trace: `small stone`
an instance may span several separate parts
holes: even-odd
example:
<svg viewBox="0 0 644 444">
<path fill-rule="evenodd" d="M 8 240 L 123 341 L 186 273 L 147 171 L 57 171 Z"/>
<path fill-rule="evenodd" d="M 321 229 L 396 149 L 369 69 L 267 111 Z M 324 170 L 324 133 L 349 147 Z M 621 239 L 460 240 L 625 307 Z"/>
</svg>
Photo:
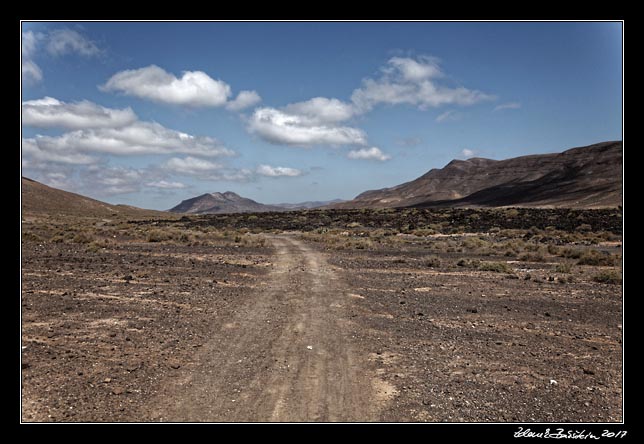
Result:
<svg viewBox="0 0 644 444">
<path fill-rule="evenodd" d="M 103 382 L 105 383 L 109 383 L 113 380 L 112 379 L 108 377 L 104 379 Z"/>
<path fill-rule="evenodd" d="M 308 350 L 312 350 L 314 348 L 310 345 L 308 346 L 307 347 Z"/>
<path fill-rule="evenodd" d="M 590 375 L 594 375 L 595 373 L 595 372 L 589 369 L 585 369 L 584 367 L 583 372 L 585 374 Z"/>
<path fill-rule="evenodd" d="M 551 314 L 549 312 L 545 312 L 544 315 L 547 317 L 551 317 Z"/>
<path fill-rule="evenodd" d="M 178 369 L 182 366 L 179 364 L 171 364 L 170 367 L 174 369 Z"/>
<path fill-rule="evenodd" d="M 116 395 L 120 395 L 124 393 L 124 389 L 119 387 L 117 387 L 112 390 L 112 394 Z"/>
</svg>

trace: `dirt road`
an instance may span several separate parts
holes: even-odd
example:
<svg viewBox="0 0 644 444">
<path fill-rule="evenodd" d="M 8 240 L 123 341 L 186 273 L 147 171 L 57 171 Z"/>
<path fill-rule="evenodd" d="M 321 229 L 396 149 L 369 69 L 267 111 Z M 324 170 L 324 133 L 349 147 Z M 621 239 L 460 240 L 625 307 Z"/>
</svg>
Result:
<svg viewBox="0 0 644 444">
<path fill-rule="evenodd" d="M 351 339 L 356 327 L 349 321 L 348 310 L 352 296 L 323 256 L 292 236 L 282 235 L 269 237 L 276 250 L 267 288 L 258 288 L 250 302 L 239 309 L 231 321 L 225 324 L 204 347 L 193 370 L 187 370 L 174 386 L 167 387 L 154 410 L 154 419 L 162 421 L 283 421 L 288 422 L 311 421 L 372 421 L 377 419 L 378 402 L 384 399 L 368 370 L 366 357 L 359 354 Z"/>
</svg>

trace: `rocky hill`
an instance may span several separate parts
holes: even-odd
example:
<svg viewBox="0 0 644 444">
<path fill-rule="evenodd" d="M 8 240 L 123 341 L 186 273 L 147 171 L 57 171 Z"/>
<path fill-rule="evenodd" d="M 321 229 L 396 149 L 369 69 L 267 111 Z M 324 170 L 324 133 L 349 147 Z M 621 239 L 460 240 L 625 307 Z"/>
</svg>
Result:
<svg viewBox="0 0 644 444">
<path fill-rule="evenodd" d="M 591 208 L 614 207 L 622 204 L 622 168 L 623 148 L 621 140 L 570 149 L 560 153 L 523 156 L 504 160 L 473 158 L 466 160 L 454 160 L 441 169 L 433 169 L 417 179 L 394 187 L 364 192 L 352 200 L 330 206 L 334 208 L 435 207 L 445 206 L 462 207 L 497 207 L 506 206 Z"/>
</svg>

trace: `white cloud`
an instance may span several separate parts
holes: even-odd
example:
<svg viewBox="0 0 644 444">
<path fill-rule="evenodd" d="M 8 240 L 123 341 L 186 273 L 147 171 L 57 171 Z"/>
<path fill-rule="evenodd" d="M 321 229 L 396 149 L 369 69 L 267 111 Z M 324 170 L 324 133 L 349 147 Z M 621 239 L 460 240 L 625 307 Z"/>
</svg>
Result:
<svg viewBox="0 0 644 444">
<path fill-rule="evenodd" d="M 233 111 L 240 111 L 244 109 L 255 105 L 261 102 L 261 98 L 259 94 L 255 91 L 240 91 L 236 98 L 226 104 L 226 108 Z"/>
<path fill-rule="evenodd" d="M 350 159 L 368 160 L 372 160 L 385 161 L 391 159 L 391 156 L 384 153 L 377 147 L 373 147 L 369 148 L 363 148 L 356 150 L 352 150 L 348 152 L 347 157 Z"/>
<path fill-rule="evenodd" d="M 445 112 L 436 117 L 435 121 L 441 123 L 443 122 L 454 121 L 459 119 L 460 115 L 457 111 L 453 110 L 449 110 Z"/>
<path fill-rule="evenodd" d="M 290 177 L 294 177 L 302 175 L 302 171 L 297 169 L 285 167 L 275 167 L 267 165 L 259 165 L 256 170 L 257 174 L 264 176 L 273 177 L 284 177 L 282 176 Z"/>
<path fill-rule="evenodd" d="M 437 59 L 421 56 L 416 59 L 396 57 L 391 58 L 382 70 L 382 76 L 377 79 L 365 79 L 361 88 L 354 90 L 351 98 L 354 104 L 363 112 L 367 112 L 380 103 L 391 104 L 409 104 L 423 109 L 445 105 L 472 105 L 479 102 L 493 99 L 493 97 L 480 91 L 468 89 L 464 87 L 451 87 L 439 84 L 435 81 L 444 75 L 438 65 Z"/>
<path fill-rule="evenodd" d="M 111 195 L 132 193 L 140 191 L 142 182 L 148 173 L 146 170 L 139 170 L 127 167 L 101 167 L 93 166 L 83 172 L 84 182 L 84 186 L 92 191 L 97 195 Z"/>
<path fill-rule="evenodd" d="M 137 120 L 137 116 L 131 108 L 119 109 L 106 108 L 85 100 L 77 102 L 66 103 L 50 97 L 45 97 L 41 99 L 22 102 L 22 123 L 25 125 L 44 128 L 57 127 L 68 129 L 119 127 L 130 124 Z"/>
<path fill-rule="evenodd" d="M 438 59 L 426 56 L 419 56 L 417 61 L 409 58 L 395 57 L 391 58 L 388 62 L 389 66 L 385 68 L 385 72 L 389 72 L 393 69 L 397 70 L 401 75 L 403 79 L 410 81 L 415 82 L 431 78 L 436 78 L 444 76 L 438 64 Z"/>
<path fill-rule="evenodd" d="M 42 182 L 49 186 L 56 188 L 65 190 L 73 188 L 75 184 L 73 180 L 66 174 L 62 172 L 53 172 L 45 172 L 42 178 Z"/>
<path fill-rule="evenodd" d="M 78 54 L 82 56 L 89 57 L 95 56 L 101 53 L 101 50 L 97 47 L 95 43 L 90 40 L 76 31 L 69 29 L 58 29 L 50 32 L 48 36 L 48 40 L 46 48 L 50 55 L 60 56 L 72 53 Z"/>
<path fill-rule="evenodd" d="M 158 180 L 160 181 L 151 182 L 144 184 L 148 187 L 156 188 L 161 189 L 183 189 L 187 187 L 186 185 L 180 182 L 171 182 L 164 180 Z"/>
<path fill-rule="evenodd" d="M 49 54 L 55 57 L 63 56 L 69 54 L 76 54 L 86 57 L 91 57 L 99 55 L 103 52 L 96 44 L 78 32 L 67 28 L 53 30 L 48 33 L 35 33 L 31 31 L 22 32 L 21 53 L 22 51 L 22 79 L 24 83 L 31 84 L 39 82 L 43 80 L 43 73 L 41 69 L 34 59 L 39 46 L 45 42 L 45 48 Z"/>
<path fill-rule="evenodd" d="M 26 61 L 23 57 L 21 72 L 23 81 L 29 83 L 36 83 L 42 81 L 43 75 L 41 70 L 38 65 L 33 62 L 34 61 L 27 59 Z"/>
<path fill-rule="evenodd" d="M 476 155 L 476 152 L 472 150 L 468 149 L 463 149 L 461 152 L 461 156 L 466 158 L 470 158 Z"/>
<path fill-rule="evenodd" d="M 174 75 L 155 65 L 150 66 L 138 69 L 121 71 L 115 74 L 103 85 L 98 87 L 103 91 L 112 92 L 119 92 L 129 95 L 164 103 L 197 107 L 215 107 L 225 105 L 231 94 L 231 87 L 223 81 L 212 78 L 202 71 L 184 71 L 180 79 Z"/>
<path fill-rule="evenodd" d="M 32 60 L 37 46 L 37 35 L 30 31 L 26 32 L 22 32 L 21 50 L 22 58 L 21 69 L 23 82 L 30 83 L 36 83 L 42 81 L 43 76 L 42 71 L 38 65 Z"/>
<path fill-rule="evenodd" d="M 212 172 L 223 168 L 224 167 L 220 164 L 201 159 L 188 156 L 185 158 L 172 158 L 165 162 L 162 166 L 165 170 L 178 174 L 200 176 L 205 176 Z"/>
<path fill-rule="evenodd" d="M 338 126 L 330 123 L 328 119 L 338 118 L 322 112 L 314 116 L 305 104 L 302 108 L 307 114 L 299 114 L 292 112 L 284 111 L 273 108 L 258 108 L 251 116 L 248 127 L 251 132 L 271 143 L 307 147 L 320 144 L 329 145 L 366 145 L 366 135 L 362 130 L 344 126 Z M 327 118 L 327 123 L 320 123 Z M 290 105 L 297 108 L 298 104 Z"/>
<path fill-rule="evenodd" d="M 284 112 L 298 116 L 302 122 L 310 126 L 334 124 L 348 120 L 357 113 L 353 105 L 346 103 L 334 98 L 316 97 L 306 101 L 290 104 L 284 107 Z"/>
<path fill-rule="evenodd" d="M 206 156 L 229 156 L 235 153 L 228 149 L 215 139 L 203 136 L 195 136 L 166 128 L 155 122 L 138 122 L 119 128 L 91 128 L 69 132 L 58 136 L 37 136 L 29 141 L 37 145 L 40 150 L 46 152 L 99 153 L 118 155 L 134 155 L 179 153 Z"/>
<path fill-rule="evenodd" d="M 257 172 L 252 170 L 243 168 L 242 169 L 228 168 L 223 165 L 205 160 L 188 156 L 185 158 L 172 158 L 161 165 L 161 170 L 168 173 L 195 177 L 202 180 L 215 181 L 228 181 L 245 182 L 251 180 Z"/>
<path fill-rule="evenodd" d="M 23 168 L 36 168 L 50 162 L 75 165 L 87 165 L 95 163 L 99 160 L 96 158 L 61 145 L 55 146 L 50 146 L 43 148 L 39 142 L 42 137 L 28 139 L 22 138 L 22 160 Z"/>
<path fill-rule="evenodd" d="M 505 103 L 497 105 L 494 109 L 494 111 L 497 111 L 507 109 L 519 109 L 521 108 L 521 104 L 517 102 L 507 102 L 509 103 Z"/>
</svg>

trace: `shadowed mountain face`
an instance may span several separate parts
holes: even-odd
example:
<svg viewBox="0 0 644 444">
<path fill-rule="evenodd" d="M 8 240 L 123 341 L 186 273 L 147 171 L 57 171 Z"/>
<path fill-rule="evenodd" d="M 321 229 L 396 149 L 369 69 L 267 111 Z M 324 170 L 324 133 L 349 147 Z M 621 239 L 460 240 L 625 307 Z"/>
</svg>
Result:
<svg viewBox="0 0 644 444">
<path fill-rule="evenodd" d="M 352 200 L 330 206 L 336 208 L 435 207 L 447 206 L 460 207 L 488 207 L 507 206 L 588 208 L 615 207 L 622 204 L 622 141 L 601 143 L 585 147 L 570 149 L 561 153 L 524 156 L 500 161 L 478 158 L 463 160 L 454 160 L 441 169 L 433 169 L 417 179 L 394 187 L 364 192 Z"/>
<path fill-rule="evenodd" d="M 244 198 L 233 192 L 228 191 L 224 193 L 217 193 L 205 194 L 189 199 L 183 201 L 178 205 L 169 210 L 170 212 L 196 214 L 213 214 L 234 213 L 255 212 L 284 211 L 284 209 L 276 206 L 266 205 L 257 202 L 248 198 Z"/>
<path fill-rule="evenodd" d="M 151 210 L 147 210 L 125 205 L 113 205 L 73 193 L 50 187 L 41 183 L 28 178 L 22 177 L 21 182 L 21 206 L 23 214 L 30 215 L 39 214 L 90 217 L 110 217 L 115 216 L 138 217 L 158 217 L 168 213 Z"/>
</svg>

